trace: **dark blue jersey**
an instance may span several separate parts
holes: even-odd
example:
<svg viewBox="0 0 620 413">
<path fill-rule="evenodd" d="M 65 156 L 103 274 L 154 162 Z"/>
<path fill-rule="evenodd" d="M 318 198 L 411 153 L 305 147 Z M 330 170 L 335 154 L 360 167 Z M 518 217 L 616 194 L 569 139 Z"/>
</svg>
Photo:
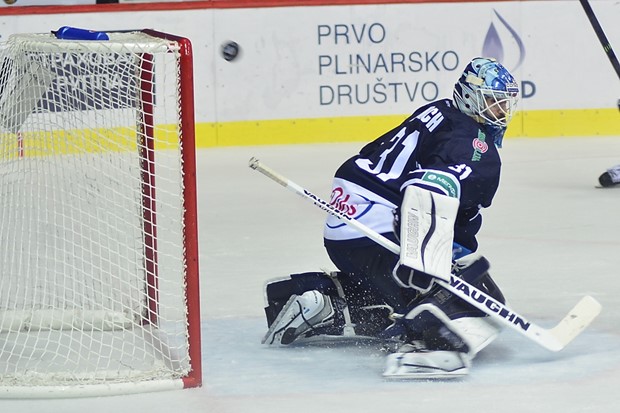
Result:
<svg viewBox="0 0 620 413">
<path fill-rule="evenodd" d="M 392 230 L 393 210 L 401 205 L 405 188 L 409 185 L 415 185 L 431 191 L 458 198 L 460 205 L 455 225 L 455 242 L 473 251 L 477 249 L 476 235 L 481 225 L 480 209 L 490 206 L 499 184 L 501 161 L 492 139 L 485 134 L 484 126 L 456 109 L 449 99 L 432 102 L 418 109 L 400 125 L 363 147 L 359 154 L 346 161 L 336 172 L 333 184 L 331 199 L 331 204 L 376 231 L 394 240 Z M 332 242 L 365 245 L 373 242 L 331 215 L 326 222 L 324 235 L 326 244 Z"/>
</svg>

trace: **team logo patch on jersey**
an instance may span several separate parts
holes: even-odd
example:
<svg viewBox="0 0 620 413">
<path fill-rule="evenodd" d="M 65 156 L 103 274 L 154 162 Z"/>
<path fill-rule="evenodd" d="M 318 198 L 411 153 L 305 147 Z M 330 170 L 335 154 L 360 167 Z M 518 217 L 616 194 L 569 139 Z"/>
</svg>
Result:
<svg viewBox="0 0 620 413">
<path fill-rule="evenodd" d="M 474 152 L 471 159 L 473 161 L 479 161 L 484 153 L 488 151 L 488 145 L 486 142 L 486 138 L 485 134 L 481 131 L 478 132 L 478 137 L 472 141 L 472 145 L 474 149 Z"/>
<path fill-rule="evenodd" d="M 340 187 L 337 187 L 332 190 L 332 193 L 330 199 L 330 205 L 339 211 L 350 216 L 354 216 L 356 214 L 357 210 L 355 206 L 348 203 L 350 199 L 350 195 L 344 193 L 344 189 Z"/>
<path fill-rule="evenodd" d="M 482 153 L 485 153 L 488 149 L 488 145 L 487 143 L 476 138 L 476 139 L 473 140 L 473 145 L 474 149 Z"/>
</svg>

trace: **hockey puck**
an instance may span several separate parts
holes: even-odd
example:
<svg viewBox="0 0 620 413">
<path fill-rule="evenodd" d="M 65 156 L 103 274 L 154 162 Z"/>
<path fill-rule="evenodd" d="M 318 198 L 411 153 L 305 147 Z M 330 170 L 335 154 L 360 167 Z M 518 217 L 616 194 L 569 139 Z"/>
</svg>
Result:
<svg viewBox="0 0 620 413">
<path fill-rule="evenodd" d="M 240 52 L 240 48 L 238 44 L 237 43 L 233 41 L 229 41 L 229 42 L 224 43 L 221 48 L 221 52 L 222 56 L 225 60 L 230 62 L 234 60 L 238 57 Z"/>
</svg>

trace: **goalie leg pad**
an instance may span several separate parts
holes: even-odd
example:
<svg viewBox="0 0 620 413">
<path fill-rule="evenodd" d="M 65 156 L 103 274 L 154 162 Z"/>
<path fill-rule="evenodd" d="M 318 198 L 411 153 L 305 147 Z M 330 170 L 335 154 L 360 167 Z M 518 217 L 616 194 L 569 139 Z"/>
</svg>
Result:
<svg viewBox="0 0 620 413">
<path fill-rule="evenodd" d="M 295 295 L 291 296 L 277 317 L 271 325 L 268 331 L 262 340 L 262 344 L 279 344 L 286 345 L 291 343 L 308 331 L 323 326 L 329 325 L 334 323 L 334 309 L 331 298 L 315 290 L 306 292 L 299 296 Z"/>
<path fill-rule="evenodd" d="M 289 277 L 284 278 L 267 282 L 264 289 L 266 303 L 265 312 L 267 320 L 267 325 L 270 327 L 276 318 L 293 295 L 301 295 L 305 292 L 315 290 L 327 295 L 337 295 L 335 286 L 326 273 L 322 272 L 309 272 L 307 273 L 293 274 Z"/>
<path fill-rule="evenodd" d="M 405 317 L 404 322 L 411 338 L 423 340 L 431 349 L 451 349 L 466 352 L 473 358 L 480 351 L 494 340 L 501 330 L 501 326 L 491 320 L 487 315 L 440 287 L 436 287 L 430 293 L 413 303 L 413 308 Z M 505 304 L 505 298 L 488 273 L 489 263 L 484 257 L 479 257 L 465 268 L 461 268 L 456 274 L 471 284 L 479 288 L 500 302 Z"/>
<path fill-rule="evenodd" d="M 400 321 L 407 326 L 406 344 L 400 346 L 397 351 L 387 357 L 385 370 L 383 376 L 388 379 L 445 379 L 462 377 L 468 374 L 471 360 L 475 354 L 471 349 L 468 338 L 441 309 L 430 303 L 426 303 L 417 306 Z"/>
<path fill-rule="evenodd" d="M 392 322 L 389 316 L 392 312 L 389 306 L 384 305 L 380 300 L 375 301 L 365 285 L 353 276 L 340 272 L 335 272 L 328 274 L 324 272 L 310 272 L 293 274 L 288 278 L 268 282 L 265 287 L 265 296 L 266 302 L 265 313 L 267 320 L 267 325 L 271 328 L 293 296 L 300 296 L 309 291 L 317 291 L 329 298 L 334 312 L 334 322 L 329 324 L 323 324 L 308 331 L 304 332 L 304 336 L 317 335 L 326 335 L 333 338 L 337 336 L 352 336 L 375 337 Z"/>
</svg>

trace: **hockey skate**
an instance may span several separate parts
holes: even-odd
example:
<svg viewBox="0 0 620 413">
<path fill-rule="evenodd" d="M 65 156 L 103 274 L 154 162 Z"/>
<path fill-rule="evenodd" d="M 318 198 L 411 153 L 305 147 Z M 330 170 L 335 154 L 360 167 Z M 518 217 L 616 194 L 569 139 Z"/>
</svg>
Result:
<svg viewBox="0 0 620 413">
<path fill-rule="evenodd" d="M 271 325 L 268 331 L 262 340 L 262 344 L 281 344 L 286 345 L 291 343 L 303 335 L 310 335 L 315 328 L 328 325 L 334 323 L 334 311 L 331 298 L 315 290 L 305 292 L 301 295 L 293 295 L 284 306 L 277 317 Z"/>
<path fill-rule="evenodd" d="M 605 172 L 599 177 L 599 182 L 602 187 L 611 187 L 620 184 L 620 165 L 616 165 Z"/>
<path fill-rule="evenodd" d="M 462 377 L 468 375 L 470 363 L 469 356 L 465 353 L 456 351 L 440 350 L 430 350 L 426 349 L 423 343 L 414 342 L 402 345 L 395 353 L 388 355 L 386 362 L 386 367 L 382 377 L 389 380 L 415 380 L 419 379 L 423 380 L 434 379 L 453 379 Z"/>
</svg>

